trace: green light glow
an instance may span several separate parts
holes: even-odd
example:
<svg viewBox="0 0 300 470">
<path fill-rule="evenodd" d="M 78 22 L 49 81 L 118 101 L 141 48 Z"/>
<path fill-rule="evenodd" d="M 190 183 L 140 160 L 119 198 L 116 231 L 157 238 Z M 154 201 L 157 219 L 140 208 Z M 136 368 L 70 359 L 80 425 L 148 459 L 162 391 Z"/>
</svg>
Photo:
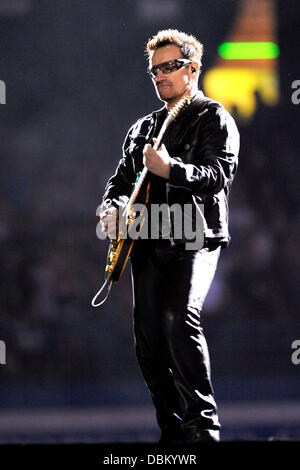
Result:
<svg viewBox="0 0 300 470">
<path fill-rule="evenodd" d="M 254 59 L 273 59 L 279 56 L 279 49 L 278 45 L 272 42 L 228 42 L 221 44 L 218 48 L 218 53 L 223 59 L 232 60 L 243 59 L 241 60 Z"/>
</svg>

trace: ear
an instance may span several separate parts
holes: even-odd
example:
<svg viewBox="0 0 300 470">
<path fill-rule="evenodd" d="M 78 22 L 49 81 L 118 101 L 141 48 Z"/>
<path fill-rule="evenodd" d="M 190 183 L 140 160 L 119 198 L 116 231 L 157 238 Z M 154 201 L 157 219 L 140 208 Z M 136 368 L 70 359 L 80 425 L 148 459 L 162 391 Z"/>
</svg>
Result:
<svg viewBox="0 0 300 470">
<path fill-rule="evenodd" d="M 191 67 L 191 72 L 194 74 L 198 74 L 199 71 L 200 73 L 200 67 L 199 63 L 196 62 L 192 62 Z"/>
</svg>

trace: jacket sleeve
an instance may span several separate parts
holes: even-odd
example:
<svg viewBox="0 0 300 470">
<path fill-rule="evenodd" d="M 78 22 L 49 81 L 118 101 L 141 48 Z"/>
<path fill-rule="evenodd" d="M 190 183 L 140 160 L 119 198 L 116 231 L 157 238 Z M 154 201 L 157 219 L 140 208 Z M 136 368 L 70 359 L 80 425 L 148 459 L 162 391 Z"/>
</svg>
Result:
<svg viewBox="0 0 300 470">
<path fill-rule="evenodd" d="M 169 182 L 172 186 L 180 186 L 192 191 L 195 194 L 210 196 L 221 191 L 233 177 L 236 171 L 238 163 L 239 143 L 240 142 L 238 130 L 234 120 L 228 112 L 221 105 L 209 107 L 207 113 L 200 119 L 199 124 L 201 128 L 198 141 L 196 145 L 200 147 L 196 151 L 199 164 L 184 163 L 180 158 L 171 158 L 171 164 Z"/>
<path fill-rule="evenodd" d="M 132 158 L 130 152 L 131 136 L 134 126 L 132 126 L 128 132 L 123 145 L 122 150 L 123 155 L 119 162 L 115 172 L 113 176 L 107 182 L 102 200 L 102 209 L 112 206 L 119 207 L 115 200 L 119 200 L 123 196 L 129 197 L 132 191 L 133 186 L 132 186 L 135 180 L 135 174 L 133 166 Z"/>
</svg>

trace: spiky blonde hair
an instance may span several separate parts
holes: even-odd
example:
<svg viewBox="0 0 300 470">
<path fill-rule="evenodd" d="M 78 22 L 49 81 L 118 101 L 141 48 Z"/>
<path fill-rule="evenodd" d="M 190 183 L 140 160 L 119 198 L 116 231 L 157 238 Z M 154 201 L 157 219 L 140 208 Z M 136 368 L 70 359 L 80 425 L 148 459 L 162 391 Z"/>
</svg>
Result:
<svg viewBox="0 0 300 470">
<path fill-rule="evenodd" d="M 202 61 L 203 49 L 203 44 L 197 40 L 195 36 L 187 34 L 183 32 L 176 29 L 166 29 L 158 32 L 158 33 L 148 40 L 146 47 L 146 53 L 149 59 L 156 49 L 168 45 L 175 45 L 179 47 L 184 58 L 197 61 L 201 65 Z"/>
</svg>

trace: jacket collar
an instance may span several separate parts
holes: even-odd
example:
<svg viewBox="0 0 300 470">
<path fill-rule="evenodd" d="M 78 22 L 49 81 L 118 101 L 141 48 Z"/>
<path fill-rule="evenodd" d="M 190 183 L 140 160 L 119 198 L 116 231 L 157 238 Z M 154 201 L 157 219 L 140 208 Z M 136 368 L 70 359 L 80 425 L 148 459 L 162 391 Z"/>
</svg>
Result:
<svg viewBox="0 0 300 470">
<path fill-rule="evenodd" d="M 203 94 L 202 90 L 198 90 L 194 96 L 192 98 L 191 103 L 193 103 L 197 101 L 203 101 L 205 99 L 204 92 Z"/>
</svg>

